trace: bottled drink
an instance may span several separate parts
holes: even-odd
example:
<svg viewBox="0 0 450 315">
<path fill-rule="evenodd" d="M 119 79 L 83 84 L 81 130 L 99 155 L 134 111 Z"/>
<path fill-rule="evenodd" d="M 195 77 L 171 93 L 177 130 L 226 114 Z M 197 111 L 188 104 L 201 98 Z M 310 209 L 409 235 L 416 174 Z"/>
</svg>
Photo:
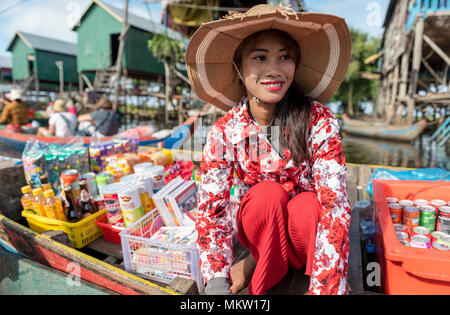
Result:
<svg viewBox="0 0 450 315">
<path fill-rule="evenodd" d="M 32 193 L 31 186 L 25 186 L 21 188 L 23 195 L 21 199 L 23 210 L 28 211 L 34 212 L 33 207 L 33 202 L 34 198 Z"/>
<path fill-rule="evenodd" d="M 66 220 L 61 200 L 57 197 L 54 196 L 54 194 L 53 190 L 48 190 L 44 192 L 45 201 L 44 202 L 44 210 L 46 214 L 47 217 L 53 219 L 57 220 L 66 221 Z"/>
<path fill-rule="evenodd" d="M 67 203 L 66 213 L 66 217 L 67 221 L 73 223 L 77 222 L 82 219 L 82 212 L 80 207 L 76 202 L 74 196 L 73 191 L 71 186 L 65 186 L 64 189 L 65 196 Z"/>
<path fill-rule="evenodd" d="M 96 208 L 90 197 L 87 182 L 83 180 L 84 181 L 80 181 L 80 204 L 83 215 L 88 213 L 93 214 L 96 212 Z"/>
<path fill-rule="evenodd" d="M 43 184 L 41 188 L 42 188 L 42 190 L 44 193 L 44 195 L 47 190 L 52 190 L 51 184 L 47 183 L 45 184 Z"/>
<path fill-rule="evenodd" d="M 34 195 L 33 202 L 33 209 L 35 213 L 41 216 L 42 216 L 46 217 L 45 212 L 43 207 L 44 197 L 42 193 L 42 189 L 40 188 L 37 188 L 33 189 L 33 197 Z"/>
<path fill-rule="evenodd" d="M 49 184 L 48 176 L 44 174 L 45 175 L 41 175 L 40 177 L 40 181 L 42 186 L 46 184 Z M 45 191 L 44 192 L 45 194 Z"/>
</svg>

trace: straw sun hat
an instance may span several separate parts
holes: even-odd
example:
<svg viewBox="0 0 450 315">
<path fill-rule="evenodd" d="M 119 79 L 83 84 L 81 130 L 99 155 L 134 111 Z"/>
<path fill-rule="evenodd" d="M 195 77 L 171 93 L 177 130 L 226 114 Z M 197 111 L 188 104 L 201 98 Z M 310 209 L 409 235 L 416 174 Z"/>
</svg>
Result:
<svg viewBox="0 0 450 315">
<path fill-rule="evenodd" d="M 10 93 L 8 93 L 5 95 L 9 100 L 14 101 L 22 98 L 22 90 L 20 89 L 12 89 Z"/>
<path fill-rule="evenodd" d="M 66 110 L 66 105 L 65 101 L 61 99 L 57 99 L 54 103 L 53 108 L 54 112 L 65 112 Z"/>
<path fill-rule="evenodd" d="M 190 40 L 185 56 L 188 75 L 192 85 L 199 98 L 225 111 L 230 110 L 246 94 L 240 85 L 238 75 L 233 65 L 234 56 L 237 48 L 245 38 L 259 31 L 275 29 L 286 32 L 297 42 L 300 49 L 300 60 L 295 73 L 294 82 L 303 94 L 323 103 L 327 102 L 337 90 L 344 79 L 349 63 L 351 51 L 351 38 L 345 19 L 331 15 L 314 13 L 296 13 L 290 8 L 279 5 L 275 7 L 263 4 L 252 7 L 245 13 L 232 12 L 222 19 L 204 24 L 197 30 Z"/>
</svg>

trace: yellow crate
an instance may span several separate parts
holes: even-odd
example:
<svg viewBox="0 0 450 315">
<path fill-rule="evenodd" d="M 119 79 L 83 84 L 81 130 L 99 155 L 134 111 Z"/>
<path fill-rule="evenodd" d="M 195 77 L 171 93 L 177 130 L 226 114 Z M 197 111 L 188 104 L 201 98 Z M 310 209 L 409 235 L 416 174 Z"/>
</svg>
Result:
<svg viewBox="0 0 450 315">
<path fill-rule="evenodd" d="M 38 233 L 41 233 L 48 230 L 61 230 L 67 234 L 75 248 L 82 248 L 96 239 L 102 236 L 101 230 L 96 223 L 97 219 L 106 214 L 106 210 L 102 210 L 76 223 L 71 223 L 40 216 L 27 211 L 22 211 L 22 216 L 27 219 L 30 229 Z"/>
</svg>

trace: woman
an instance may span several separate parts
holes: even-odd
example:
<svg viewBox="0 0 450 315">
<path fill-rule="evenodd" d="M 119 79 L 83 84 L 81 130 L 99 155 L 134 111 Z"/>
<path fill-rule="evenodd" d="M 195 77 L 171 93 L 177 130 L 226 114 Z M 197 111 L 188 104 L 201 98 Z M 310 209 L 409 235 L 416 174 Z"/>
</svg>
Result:
<svg viewBox="0 0 450 315">
<path fill-rule="evenodd" d="M 288 8 L 280 6 L 257 5 L 244 14 L 234 13 L 221 20 L 204 24 L 191 38 L 186 54 L 187 69 L 193 87 L 200 98 L 228 112 L 214 124 L 205 147 L 202 160 L 202 182 L 199 189 L 199 210 L 197 224 L 201 268 L 207 294 L 233 294 L 246 285 L 246 276 L 252 275 L 249 287 L 249 294 L 262 294 L 282 279 L 290 266 L 296 270 L 306 267 L 306 274 L 310 276 L 309 294 L 343 294 L 347 292 L 348 231 L 351 211 L 346 192 L 346 166 L 340 143 L 338 121 L 330 110 L 319 103 L 328 101 L 343 81 L 349 62 L 351 46 L 350 34 L 344 20 L 330 15 L 307 13 L 297 14 Z M 232 256 L 233 214 L 236 210 L 237 239 L 250 250 L 251 256 L 244 262 L 245 272 L 231 268 Z M 240 181 L 239 207 L 233 208 L 230 204 L 230 192 L 234 173 Z"/>
<path fill-rule="evenodd" d="M 22 126 L 26 125 L 29 121 L 28 114 L 28 109 L 26 104 L 22 102 L 22 91 L 19 89 L 12 89 L 10 93 L 6 94 L 6 97 L 11 101 L 9 102 L 2 100 L 1 103 L 5 103 L 0 119 L 0 124 L 7 124 L 6 130 L 10 130 L 14 132 L 22 132 Z"/>
<path fill-rule="evenodd" d="M 112 136 L 118 133 L 119 127 L 119 116 L 112 109 L 112 105 L 110 101 L 106 98 L 102 98 L 97 102 L 96 107 L 97 109 L 91 113 L 78 116 L 79 130 L 82 135 L 88 136 L 92 136 L 103 137 Z"/>
<path fill-rule="evenodd" d="M 53 104 L 52 113 L 49 120 L 49 128 L 40 127 L 37 134 L 38 136 L 47 137 L 55 136 L 58 137 L 75 137 L 77 128 L 77 117 L 72 113 L 68 113 L 65 101 L 61 99 L 57 99 Z"/>
</svg>

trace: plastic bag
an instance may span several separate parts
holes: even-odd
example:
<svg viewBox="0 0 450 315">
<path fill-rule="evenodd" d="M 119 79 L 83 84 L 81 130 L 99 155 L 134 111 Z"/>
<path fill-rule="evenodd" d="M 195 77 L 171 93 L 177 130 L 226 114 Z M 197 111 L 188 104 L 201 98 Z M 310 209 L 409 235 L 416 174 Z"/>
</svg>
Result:
<svg viewBox="0 0 450 315">
<path fill-rule="evenodd" d="M 404 171 L 395 171 L 383 168 L 378 168 L 373 172 L 366 190 L 372 197 L 372 181 L 375 179 L 398 180 L 417 180 L 440 181 L 450 181 L 450 172 L 446 170 L 439 168 L 427 168 L 419 169 Z"/>
</svg>

